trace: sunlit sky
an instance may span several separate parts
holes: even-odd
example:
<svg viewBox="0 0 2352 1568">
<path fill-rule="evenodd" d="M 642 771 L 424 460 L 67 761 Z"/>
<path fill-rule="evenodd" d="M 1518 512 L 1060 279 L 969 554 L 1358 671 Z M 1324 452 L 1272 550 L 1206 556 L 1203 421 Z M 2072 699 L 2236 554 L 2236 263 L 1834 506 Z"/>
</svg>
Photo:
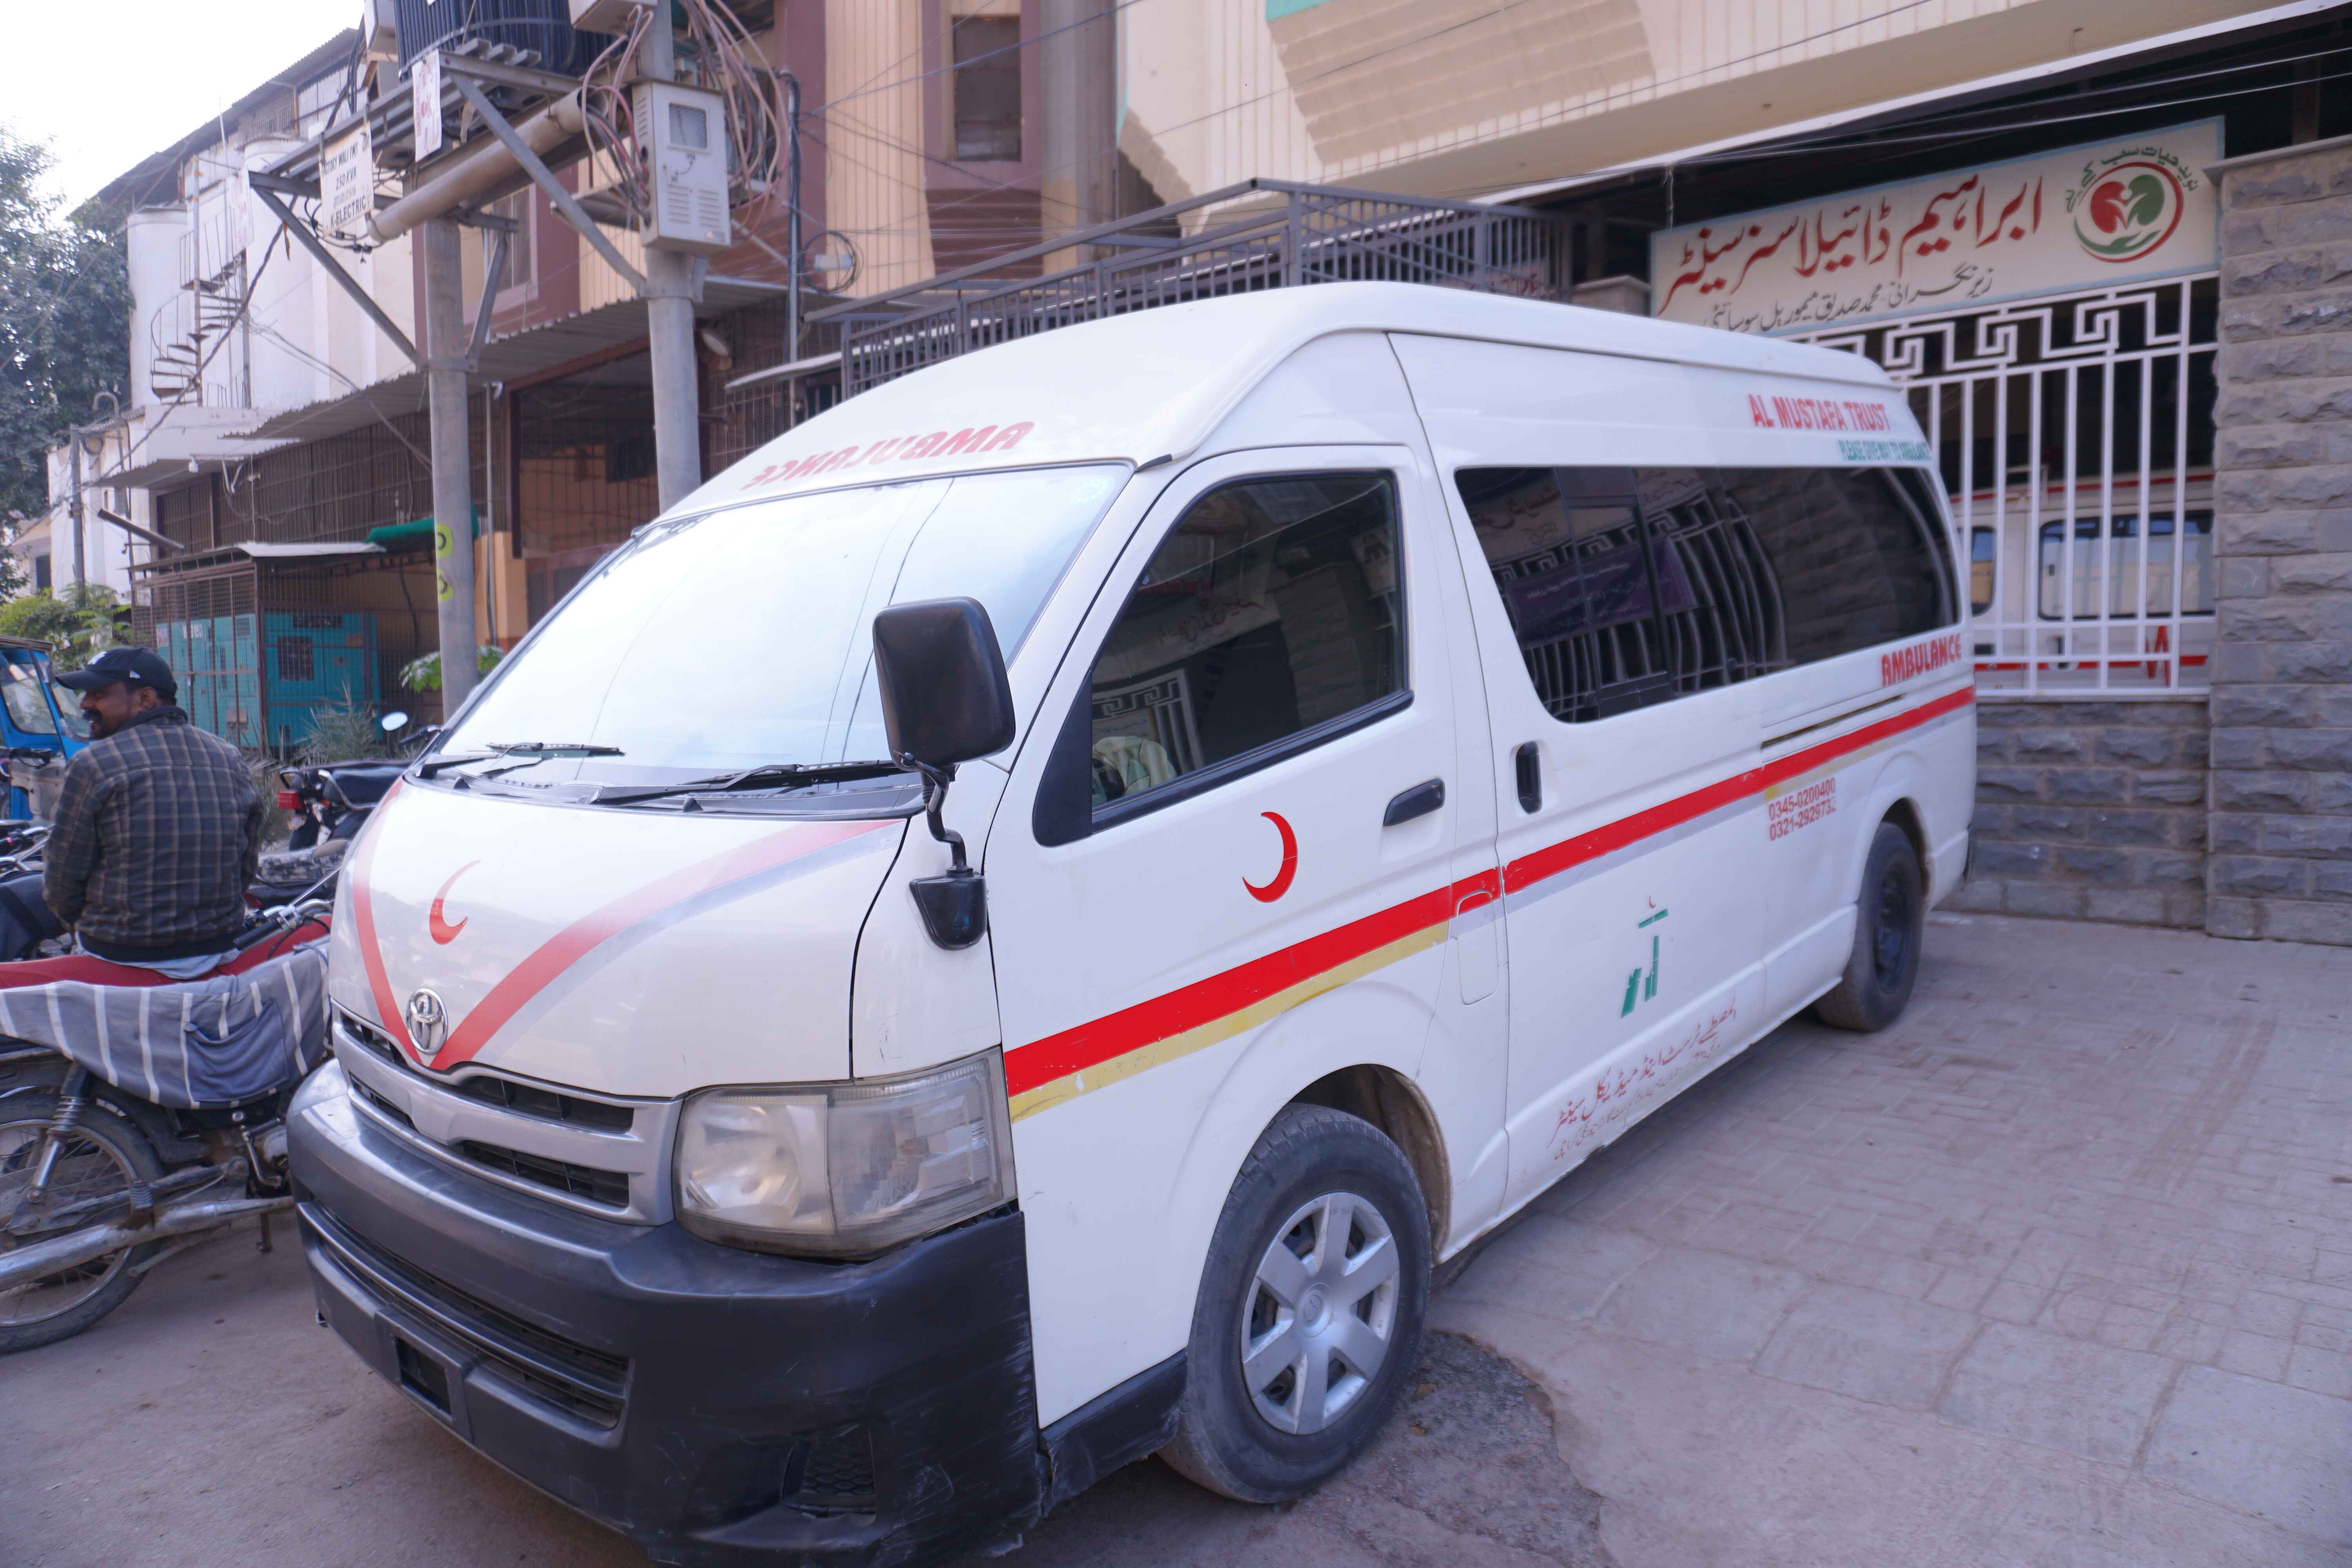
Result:
<svg viewBox="0 0 2352 1568">
<path fill-rule="evenodd" d="M 225 4 L 193 4 L 186 0 L 89 0 L 79 5 L 12 0 L 0 46 L 0 121 L 26 139 L 48 142 L 57 158 L 53 185 L 71 205 L 85 199 L 149 153 L 173 142 L 358 19 L 360 0 L 226 0 Z"/>
</svg>

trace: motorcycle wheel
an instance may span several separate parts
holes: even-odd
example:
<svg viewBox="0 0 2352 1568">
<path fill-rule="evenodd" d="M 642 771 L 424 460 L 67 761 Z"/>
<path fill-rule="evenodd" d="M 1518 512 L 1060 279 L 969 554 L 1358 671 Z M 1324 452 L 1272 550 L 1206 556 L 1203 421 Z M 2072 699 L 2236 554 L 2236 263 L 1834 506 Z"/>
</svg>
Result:
<svg viewBox="0 0 2352 1568">
<path fill-rule="evenodd" d="M 133 1267 L 158 1248 L 157 1243 L 131 1247 L 13 1289 L 0 1289 L 0 1356 L 78 1335 L 128 1299 L 140 1279 Z M 58 1201 L 72 1201 L 127 1191 L 132 1182 L 154 1180 L 163 1174 L 163 1165 L 139 1130 L 94 1100 L 85 1110 L 55 1165 L 49 1189 Z M 57 1096 L 47 1092 L 22 1093 L 0 1101 L 0 1225 L 16 1211 L 30 1184 L 47 1126 L 56 1114 Z M 17 1237 L 0 1229 L 0 1256 L 47 1236 Z"/>
</svg>

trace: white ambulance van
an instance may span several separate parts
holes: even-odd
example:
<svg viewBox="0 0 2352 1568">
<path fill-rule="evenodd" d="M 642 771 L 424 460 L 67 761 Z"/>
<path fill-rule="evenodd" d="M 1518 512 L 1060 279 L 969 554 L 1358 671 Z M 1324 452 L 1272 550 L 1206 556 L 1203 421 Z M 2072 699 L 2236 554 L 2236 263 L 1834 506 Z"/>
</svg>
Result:
<svg viewBox="0 0 2352 1568">
<path fill-rule="evenodd" d="M 793 430 L 637 532 L 532 632 L 379 809 L 348 864 L 334 931 L 335 1059 L 306 1085 L 292 1122 L 304 1237 L 322 1315 L 371 1365 L 478 1450 L 670 1562 L 917 1560 L 1003 1544 L 1108 1469 L 1150 1453 L 1227 1496 L 1271 1501 L 1310 1489 L 1368 1443 L 1412 1370 L 1432 1272 L 1675 1094 L 1802 1008 L 1863 1030 L 1893 1019 L 1913 986 L 1926 912 L 1961 876 L 1973 789 L 1974 720 L 1959 574 L 1928 452 L 1899 392 L 1856 356 L 1580 309 L 1412 286 L 1339 283 L 1162 308 L 1006 344 L 890 382 Z"/>
</svg>

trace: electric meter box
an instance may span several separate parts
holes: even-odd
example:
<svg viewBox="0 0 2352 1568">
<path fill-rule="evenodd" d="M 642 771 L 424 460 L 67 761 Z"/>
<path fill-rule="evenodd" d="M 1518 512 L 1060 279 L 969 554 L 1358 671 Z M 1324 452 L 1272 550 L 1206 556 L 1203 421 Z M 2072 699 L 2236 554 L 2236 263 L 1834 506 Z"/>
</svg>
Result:
<svg viewBox="0 0 2352 1568">
<path fill-rule="evenodd" d="M 718 92 L 669 82 L 642 81 L 635 86 L 633 102 L 635 133 L 646 161 L 653 212 L 644 242 L 651 248 L 709 255 L 725 249 L 731 242 L 728 192 L 728 147 L 724 100 Z"/>
</svg>

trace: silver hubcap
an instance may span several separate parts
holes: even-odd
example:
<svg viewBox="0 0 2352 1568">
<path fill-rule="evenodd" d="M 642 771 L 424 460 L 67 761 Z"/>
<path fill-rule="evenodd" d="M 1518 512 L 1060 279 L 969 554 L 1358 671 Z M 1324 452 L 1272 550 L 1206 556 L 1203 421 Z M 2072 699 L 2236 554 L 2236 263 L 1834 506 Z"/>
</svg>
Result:
<svg viewBox="0 0 2352 1568">
<path fill-rule="evenodd" d="M 1242 1308 L 1241 1360 L 1244 1384 L 1260 1415 L 1281 1431 L 1303 1434 L 1319 1431 L 1340 1418 L 1370 1384 L 1389 1352 L 1394 1327 L 1399 1268 L 1394 1238 L 1386 1220 L 1370 1202 L 1353 1194 L 1337 1193 L 1304 1204 L 1279 1229 L 1260 1261 Z"/>
</svg>

